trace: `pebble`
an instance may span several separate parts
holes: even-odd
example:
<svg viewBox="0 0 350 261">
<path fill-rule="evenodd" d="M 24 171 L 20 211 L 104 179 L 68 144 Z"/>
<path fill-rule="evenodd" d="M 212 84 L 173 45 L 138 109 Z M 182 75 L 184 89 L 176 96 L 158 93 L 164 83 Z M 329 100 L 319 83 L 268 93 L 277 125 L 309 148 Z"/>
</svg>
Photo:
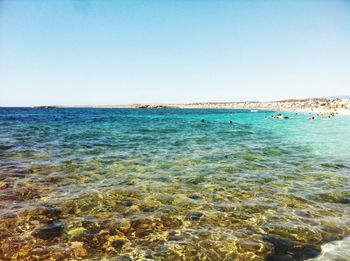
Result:
<svg viewBox="0 0 350 261">
<path fill-rule="evenodd" d="M 63 226 L 62 222 L 58 221 L 56 221 L 50 223 L 35 230 L 32 235 L 39 238 L 46 240 L 49 240 L 62 235 L 64 227 Z"/>
<path fill-rule="evenodd" d="M 124 200 L 120 203 L 123 205 L 129 207 L 133 205 L 133 201 L 131 200 Z"/>
<path fill-rule="evenodd" d="M 4 189 L 8 187 L 10 185 L 4 182 L 0 182 L 0 189 Z"/>
<path fill-rule="evenodd" d="M 84 247 L 84 243 L 83 242 L 73 241 L 71 244 L 74 250 L 73 249 L 74 255 L 77 258 L 81 257 L 85 257 L 88 256 L 88 252 L 87 251 Z"/>
<path fill-rule="evenodd" d="M 46 207 L 43 212 L 44 215 L 49 218 L 54 219 L 59 219 L 61 215 L 61 210 L 57 208 L 51 207 Z"/>
<path fill-rule="evenodd" d="M 198 212 L 192 212 L 194 213 L 190 213 L 188 216 L 188 220 L 193 221 L 198 221 L 202 218 L 203 214 L 204 213 Z"/>
<path fill-rule="evenodd" d="M 201 197 L 197 195 L 190 195 L 189 198 L 196 200 L 201 199 Z"/>
</svg>

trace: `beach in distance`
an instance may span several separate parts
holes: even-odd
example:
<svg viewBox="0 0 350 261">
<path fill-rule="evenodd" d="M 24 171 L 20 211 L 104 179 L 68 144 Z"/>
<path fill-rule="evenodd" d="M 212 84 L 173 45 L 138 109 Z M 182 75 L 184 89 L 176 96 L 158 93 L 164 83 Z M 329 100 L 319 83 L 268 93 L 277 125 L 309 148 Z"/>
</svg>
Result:
<svg viewBox="0 0 350 261">
<path fill-rule="evenodd" d="M 320 98 L 298 99 L 294 99 L 266 102 L 260 102 L 256 101 L 252 102 L 201 102 L 182 104 L 162 104 L 158 103 L 150 104 L 138 104 L 116 105 L 104 105 L 96 106 L 92 105 L 80 106 L 72 106 L 75 107 L 102 108 L 146 108 L 150 109 L 161 108 L 179 108 L 188 109 L 192 108 L 201 109 L 251 109 L 289 111 L 306 112 L 323 113 L 327 114 L 334 113 L 348 115 L 350 115 L 350 98 L 346 96 L 342 98 Z M 33 106 L 37 108 L 63 108 L 68 106 L 47 106 Z"/>
<path fill-rule="evenodd" d="M 350 182 L 350 122 L 348 116 L 337 114 L 313 114 L 316 120 L 310 121 L 311 114 L 286 111 L 243 109 L 184 109 L 175 108 L 153 109 L 131 108 L 50 108 L 0 108 L 0 256 L 2 260 L 45 260 L 223 260 L 327 260 L 339 256 L 348 258 L 350 227 L 350 195 L 348 187 Z"/>
</svg>

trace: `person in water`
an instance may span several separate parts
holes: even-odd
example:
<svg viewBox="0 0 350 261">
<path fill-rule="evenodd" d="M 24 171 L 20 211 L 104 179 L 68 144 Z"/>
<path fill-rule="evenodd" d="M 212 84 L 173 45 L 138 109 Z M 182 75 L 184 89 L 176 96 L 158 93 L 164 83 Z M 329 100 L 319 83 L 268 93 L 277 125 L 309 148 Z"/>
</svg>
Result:
<svg viewBox="0 0 350 261">
<path fill-rule="evenodd" d="M 203 123 L 206 121 L 203 119 L 200 121 Z"/>
<path fill-rule="evenodd" d="M 277 115 L 273 115 L 271 116 L 275 119 L 288 119 L 289 117 L 285 115 L 279 114 L 275 114 Z"/>
</svg>

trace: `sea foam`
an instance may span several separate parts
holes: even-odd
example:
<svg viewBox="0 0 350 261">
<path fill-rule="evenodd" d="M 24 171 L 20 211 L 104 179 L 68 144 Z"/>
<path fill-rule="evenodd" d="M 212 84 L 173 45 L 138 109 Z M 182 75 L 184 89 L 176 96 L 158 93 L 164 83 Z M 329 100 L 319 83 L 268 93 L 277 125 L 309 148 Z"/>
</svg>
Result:
<svg viewBox="0 0 350 261">
<path fill-rule="evenodd" d="M 311 261 L 329 261 L 333 260 L 342 261 L 350 260 L 350 237 L 347 237 L 342 240 L 334 241 L 327 243 L 322 246 L 322 250 L 321 254 L 317 257 L 312 259 L 308 259 Z"/>
</svg>

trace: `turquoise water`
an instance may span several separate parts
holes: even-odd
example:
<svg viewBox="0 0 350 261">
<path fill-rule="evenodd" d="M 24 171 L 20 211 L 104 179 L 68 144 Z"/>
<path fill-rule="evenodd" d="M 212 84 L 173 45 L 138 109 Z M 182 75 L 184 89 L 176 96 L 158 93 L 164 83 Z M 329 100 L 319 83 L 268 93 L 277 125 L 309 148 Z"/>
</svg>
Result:
<svg viewBox="0 0 350 261">
<path fill-rule="evenodd" d="M 52 109 L 0 108 L 0 259 L 12 258 L 17 259 L 46 259 L 165 260 L 303 260 L 317 256 L 325 243 L 342 239 L 350 234 L 350 118 L 345 116 L 308 121 L 310 114 L 288 113 L 289 120 L 271 119 L 274 112 L 264 111 L 253 113 L 248 110 L 152 109 Z"/>
</svg>

